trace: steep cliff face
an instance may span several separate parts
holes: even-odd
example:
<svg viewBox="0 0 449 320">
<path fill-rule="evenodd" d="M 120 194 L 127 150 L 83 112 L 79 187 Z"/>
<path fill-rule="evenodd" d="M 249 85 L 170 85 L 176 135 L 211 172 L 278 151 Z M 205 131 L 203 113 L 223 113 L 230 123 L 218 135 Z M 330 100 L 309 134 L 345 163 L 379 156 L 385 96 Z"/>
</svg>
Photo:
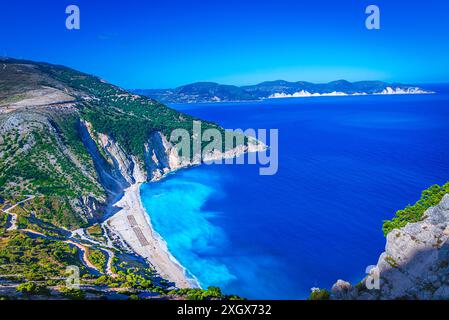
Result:
<svg viewBox="0 0 449 320">
<path fill-rule="evenodd" d="M 246 144 L 238 145 L 231 149 L 223 152 L 216 150 L 206 154 L 203 154 L 202 159 L 197 159 L 189 160 L 179 156 L 178 151 L 174 145 L 160 132 L 155 132 L 150 135 L 148 142 L 145 145 L 145 163 L 149 178 L 148 180 L 153 181 L 161 179 L 164 175 L 182 168 L 198 165 L 202 162 L 210 162 L 223 159 L 231 158 L 235 158 L 243 154 L 250 152 L 256 152 L 265 150 L 268 147 L 260 141 L 250 138 Z"/>
<path fill-rule="evenodd" d="M 332 287 L 332 298 L 339 299 L 449 299 L 449 194 L 446 194 L 438 205 L 427 210 L 424 214 L 422 221 L 408 224 L 404 228 L 392 230 L 387 236 L 385 252 L 380 255 L 377 265 L 372 269 L 368 278 L 368 283 L 375 284 L 378 278 L 378 288 L 369 284 L 370 290 L 366 286 L 367 278 L 355 287 L 344 281 L 340 280 Z"/>
<path fill-rule="evenodd" d="M 89 153 L 92 159 L 99 177 L 101 183 L 105 189 L 110 194 L 117 194 L 121 190 L 127 186 L 126 180 L 121 174 L 119 170 L 114 170 L 110 162 L 106 161 L 106 156 L 103 156 L 98 145 L 97 138 L 90 124 L 84 120 L 80 120 L 79 125 L 79 131 L 80 137 L 86 149 Z"/>
<path fill-rule="evenodd" d="M 180 168 L 184 166 L 188 166 L 190 164 L 188 162 L 181 159 L 178 160 L 177 156 L 172 152 L 175 151 L 170 143 L 162 133 L 158 132 L 153 132 L 150 136 L 147 143 L 145 145 L 145 162 L 147 171 L 149 174 L 150 180 L 158 180 L 168 173 L 172 171 Z"/>
<path fill-rule="evenodd" d="M 131 185 L 151 181 L 157 181 L 169 173 L 184 168 L 201 164 L 202 161 L 205 162 L 229 158 L 234 158 L 248 152 L 255 152 L 265 150 L 266 146 L 262 143 L 254 139 L 250 139 L 248 143 L 244 145 L 239 145 L 232 149 L 222 152 L 215 150 L 212 152 L 204 155 L 203 159 L 192 161 L 179 156 L 177 149 L 173 144 L 169 142 L 165 135 L 158 131 L 150 134 L 147 143 L 144 144 L 144 162 L 140 161 L 134 156 L 127 154 L 119 144 L 106 134 L 100 133 L 96 133 L 89 122 L 82 120 L 80 126 L 84 143 L 89 151 L 96 165 L 97 170 L 104 186 L 111 191 L 119 192 Z"/>
<path fill-rule="evenodd" d="M 80 124 L 80 129 L 82 133 L 83 141 L 96 164 L 96 168 L 102 178 L 103 182 L 106 186 L 112 186 L 113 192 L 125 188 L 133 184 L 146 181 L 147 177 L 141 166 L 135 156 L 129 155 L 125 152 L 117 142 L 109 136 L 103 133 L 96 133 L 90 123 L 81 119 Z"/>
</svg>

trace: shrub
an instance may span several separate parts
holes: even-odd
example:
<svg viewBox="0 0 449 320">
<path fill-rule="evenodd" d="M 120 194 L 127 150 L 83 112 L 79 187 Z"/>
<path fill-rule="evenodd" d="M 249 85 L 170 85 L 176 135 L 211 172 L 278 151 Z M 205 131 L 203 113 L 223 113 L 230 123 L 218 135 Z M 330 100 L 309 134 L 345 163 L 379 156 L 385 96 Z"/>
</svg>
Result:
<svg viewBox="0 0 449 320">
<path fill-rule="evenodd" d="M 330 294 L 328 290 L 324 289 L 316 289 L 318 290 L 313 290 L 308 299 L 309 300 L 329 300 L 330 298 Z"/>
<path fill-rule="evenodd" d="M 104 272 L 104 269 L 107 262 L 107 258 L 105 254 L 100 250 L 89 248 L 88 248 L 87 252 L 87 256 L 89 260 L 100 272 Z"/>
<path fill-rule="evenodd" d="M 61 293 L 66 297 L 72 300 L 84 300 L 85 298 L 85 293 L 83 290 L 79 289 L 63 287 L 61 290 Z"/>
<path fill-rule="evenodd" d="M 413 205 L 409 205 L 404 209 L 397 211 L 394 218 L 390 220 L 384 220 L 382 229 L 385 236 L 393 230 L 398 229 L 404 227 L 408 223 L 413 223 L 422 220 L 424 212 L 431 207 L 436 206 L 440 202 L 444 195 L 449 193 L 449 182 L 442 186 L 434 185 L 427 189 L 423 191 L 420 199 Z"/>
<path fill-rule="evenodd" d="M 21 293 L 27 295 L 31 295 L 44 294 L 48 293 L 48 289 L 33 282 L 26 282 L 17 286 L 16 290 Z"/>
</svg>

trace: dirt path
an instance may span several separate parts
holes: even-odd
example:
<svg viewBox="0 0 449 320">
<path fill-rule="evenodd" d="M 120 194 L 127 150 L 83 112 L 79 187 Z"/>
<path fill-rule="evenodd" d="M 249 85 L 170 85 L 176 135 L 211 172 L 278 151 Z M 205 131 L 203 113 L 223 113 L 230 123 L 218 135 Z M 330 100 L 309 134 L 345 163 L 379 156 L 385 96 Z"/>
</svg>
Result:
<svg viewBox="0 0 449 320">
<path fill-rule="evenodd" d="M 24 203 L 35 198 L 35 196 L 33 195 L 29 195 L 28 198 L 25 199 L 19 202 L 10 207 L 5 210 L 1 210 L 5 213 L 11 216 L 11 220 L 10 222 L 11 224 L 9 228 L 7 228 L 7 231 L 17 230 L 17 214 L 10 212 L 11 210 Z"/>
<path fill-rule="evenodd" d="M 65 243 L 71 244 L 75 246 L 82 251 L 83 255 L 82 254 L 82 258 L 86 266 L 101 273 L 100 270 L 98 270 L 96 266 L 91 263 L 88 258 L 87 253 L 88 247 L 78 243 L 72 240 L 66 240 Z"/>
<path fill-rule="evenodd" d="M 87 251 L 91 246 L 82 244 L 78 242 L 73 239 L 69 239 L 62 242 L 75 246 L 82 251 L 82 261 L 85 266 L 100 273 L 102 273 L 98 268 L 89 261 Z M 17 230 L 17 214 L 9 212 L 18 206 L 22 204 L 35 198 L 36 196 L 30 194 L 27 198 L 13 205 L 2 211 L 7 214 L 11 216 L 11 226 L 6 230 L 10 231 L 13 230 Z M 112 269 L 114 254 L 112 250 L 101 247 L 103 248 L 98 248 L 107 255 L 106 273 L 111 276 L 116 276 Z M 80 238 L 86 241 L 91 242 L 97 245 L 102 246 L 102 244 L 89 238 L 85 236 L 83 228 L 72 232 L 72 238 L 76 235 L 80 236 Z M 21 229 L 21 231 L 35 235 L 41 237 L 48 239 L 61 240 L 54 237 L 46 235 L 40 232 L 34 230 L 28 229 Z"/>
<path fill-rule="evenodd" d="M 113 272 L 112 268 L 114 255 L 114 254 L 112 251 L 104 248 L 101 248 L 102 251 L 106 252 L 108 258 L 106 266 L 106 272 L 109 276 L 113 276 L 117 275 Z"/>
<path fill-rule="evenodd" d="M 108 260 L 106 266 L 106 273 L 111 276 L 115 276 L 115 274 L 112 270 L 112 267 L 114 255 L 113 250 L 109 250 L 113 248 L 112 243 L 112 241 L 110 246 L 108 242 L 106 245 L 90 238 L 85 235 L 85 230 L 83 229 L 80 229 L 73 231 L 71 236 L 73 239 L 76 235 L 80 237 L 81 239 L 97 245 L 102 248 L 99 249 L 101 250 L 107 254 L 108 258 Z M 107 238 L 110 242 L 109 238 L 107 236 Z M 105 248 L 105 246 L 107 247 L 109 248 Z"/>
<path fill-rule="evenodd" d="M 87 254 L 88 246 L 83 245 L 74 241 L 69 239 L 62 242 L 78 247 L 77 248 L 81 250 L 82 254 L 82 261 L 85 266 L 98 272 L 101 273 L 101 271 L 94 265 L 89 261 Z M 40 232 L 29 229 L 22 229 L 21 231 L 35 235 L 41 237 L 48 239 L 56 239 L 56 238 L 49 236 L 46 235 Z M 111 264 L 112 262 L 112 257 L 111 259 Z"/>
</svg>

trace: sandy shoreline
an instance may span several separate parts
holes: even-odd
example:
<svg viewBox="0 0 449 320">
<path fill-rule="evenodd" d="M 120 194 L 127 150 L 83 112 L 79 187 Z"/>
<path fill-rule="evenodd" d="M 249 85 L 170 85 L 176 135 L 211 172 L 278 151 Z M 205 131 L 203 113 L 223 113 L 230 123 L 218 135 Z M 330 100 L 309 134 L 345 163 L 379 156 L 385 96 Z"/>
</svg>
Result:
<svg viewBox="0 0 449 320">
<path fill-rule="evenodd" d="M 179 288 L 190 288 L 201 287 L 196 279 L 188 277 L 185 268 L 171 255 L 163 238 L 153 229 L 149 214 L 147 214 L 142 204 L 140 194 L 140 187 L 142 182 L 146 180 L 139 170 L 135 180 L 140 181 L 123 190 L 123 196 L 111 206 L 111 209 L 116 209 L 117 211 L 105 221 L 109 226 L 121 239 L 125 243 L 129 246 L 132 251 L 146 259 L 152 264 L 160 276 L 173 283 Z M 256 140 L 257 144 L 250 144 L 246 150 L 242 145 L 224 153 L 214 154 L 209 155 L 206 161 L 212 161 L 218 159 L 235 158 L 242 154 L 249 152 L 256 152 L 264 150 L 268 147 Z M 177 167 L 170 170 L 172 173 L 182 168 Z M 182 167 L 186 168 L 194 165 L 190 164 Z"/>
<path fill-rule="evenodd" d="M 169 252 L 166 243 L 158 233 L 153 230 L 149 216 L 146 212 L 142 205 L 140 195 L 140 183 L 131 186 L 124 190 L 124 194 L 122 198 L 113 205 L 120 210 L 107 220 L 108 225 L 130 246 L 133 251 L 148 260 L 154 267 L 161 276 L 171 282 L 174 282 L 178 288 L 198 287 L 196 280 L 188 278 L 184 269 Z"/>
</svg>

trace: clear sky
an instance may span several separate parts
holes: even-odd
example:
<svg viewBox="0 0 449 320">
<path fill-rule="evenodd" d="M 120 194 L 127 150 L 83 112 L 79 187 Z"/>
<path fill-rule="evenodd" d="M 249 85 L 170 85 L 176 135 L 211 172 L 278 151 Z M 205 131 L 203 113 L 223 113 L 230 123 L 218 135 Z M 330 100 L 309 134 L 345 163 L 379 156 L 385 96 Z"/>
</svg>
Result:
<svg viewBox="0 0 449 320">
<path fill-rule="evenodd" d="M 279 79 L 324 82 L 338 79 L 357 80 L 380 80 L 413 83 L 436 82 L 449 82 L 449 0 L 410 1 L 400 0 L 331 0 L 256 0 L 134 0 L 120 1 L 84 0 L 42 0 L 36 1 L 0 0 L 0 55 L 63 64 L 98 76 L 126 88 L 167 88 L 198 81 L 212 81 L 239 85 Z M 378 5 L 381 11 L 381 30 L 367 30 L 365 26 L 365 8 L 372 3 Z M 65 27 L 65 7 L 70 4 L 78 5 L 81 12 L 81 29 L 68 31 Z"/>
</svg>

